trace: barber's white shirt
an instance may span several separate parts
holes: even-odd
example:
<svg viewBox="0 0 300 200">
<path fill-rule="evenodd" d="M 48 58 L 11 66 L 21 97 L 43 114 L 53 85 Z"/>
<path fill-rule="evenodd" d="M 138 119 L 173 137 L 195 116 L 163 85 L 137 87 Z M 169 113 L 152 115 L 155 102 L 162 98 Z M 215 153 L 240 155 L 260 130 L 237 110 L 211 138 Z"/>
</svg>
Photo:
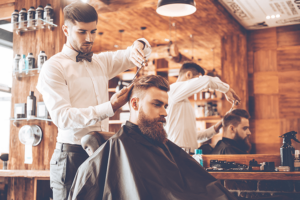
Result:
<svg viewBox="0 0 300 200">
<path fill-rule="evenodd" d="M 176 82 L 170 86 L 168 107 L 167 112 L 168 114 L 167 119 L 166 130 L 168 135 L 168 139 L 176 144 L 181 147 L 189 147 L 191 152 L 198 148 L 197 140 L 207 140 L 216 134 L 215 130 L 213 126 L 208 129 L 202 131 L 197 134 L 196 119 L 194 111 L 188 97 L 192 96 L 193 94 L 198 93 L 207 88 L 218 90 L 225 93 L 229 90 L 229 85 L 222 82 L 219 78 L 215 77 L 205 76 L 201 76 L 198 78 L 194 78 L 190 80 L 181 82 Z"/>
<path fill-rule="evenodd" d="M 76 144 L 80 144 L 80 138 L 92 131 L 108 131 L 109 123 L 108 117 L 115 115 L 108 97 L 108 81 L 120 73 L 135 66 L 129 59 L 130 54 L 132 47 L 129 47 L 125 50 L 121 50 L 114 52 L 107 52 L 93 55 L 91 63 L 85 60 L 76 63 L 76 57 L 79 53 L 64 45 L 62 51 L 53 56 L 45 62 L 39 76 L 37 87 L 38 91 L 43 95 L 43 99 L 52 119 L 54 124 L 58 127 L 58 134 L 57 141 L 63 143 Z M 145 48 L 151 48 L 146 39 L 139 39 L 146 43 Z"/>
</svg>

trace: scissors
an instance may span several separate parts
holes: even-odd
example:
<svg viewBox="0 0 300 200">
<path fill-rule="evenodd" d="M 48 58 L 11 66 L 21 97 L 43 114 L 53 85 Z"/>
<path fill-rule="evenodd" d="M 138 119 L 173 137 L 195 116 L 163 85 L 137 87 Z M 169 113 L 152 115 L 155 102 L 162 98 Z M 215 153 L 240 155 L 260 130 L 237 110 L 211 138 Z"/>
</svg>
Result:
<svg viewBox="0 0 300 200">
<path fill-rule="evenodd" d="M 232 106 L 230 110 L 228 111 L 231 112 L 233 110 L 234 106 L 239 104 L 239 101 L 238 100 L 234 100 L 232 104 Z"/>
<path fill-rule="evenodd" d="M 142 61 L 141 66 L 137 71 L 130 84 L 131 85 L 133 83 L 140 71 L 145 65 L 144 61 Z M 147 59 L 146 62 L 148 61 Z"/>
</svg>

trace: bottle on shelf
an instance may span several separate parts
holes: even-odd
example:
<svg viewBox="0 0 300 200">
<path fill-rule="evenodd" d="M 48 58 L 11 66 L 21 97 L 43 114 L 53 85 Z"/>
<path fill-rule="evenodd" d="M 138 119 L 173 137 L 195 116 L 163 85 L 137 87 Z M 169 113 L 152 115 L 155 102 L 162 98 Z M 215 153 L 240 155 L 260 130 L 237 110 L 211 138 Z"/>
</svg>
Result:
<svg viewBox="0 0 300 200">
<path fill-rule="evenodd" d="M 198 117 L 200 118 L 205 116 L 204 107 L 205 106 L 199 105 L 198 108 Z"/>
<path fill-rule="evenodd" d="M 33 29 L 35 26 L 35 20 L 34 22 L 35 16 L 35 10 L 33 6 L 31 6 L 27 13 L 28 13 L 27 16 L 28 19 L 27 28 Z"/>
<path fill-rule="evenodd" d="M 192 157 L 198 162 L 199 162 L 200 165 L 203 166 L 202 149 L 195 149 L 195 153 Z"/>
<path fill-rule="evenodd" d="M 205 99 L 210 99 L 211 98 L 211 94 L 209 90 L 208 89 L 205 93 Z"/>
<path fill-rule="evenodd" d="M 37 66 L 39 71 L 40 71 L 43 65 L 47 59 L 47 54 L 46 56 L 45 51 L 40 51 L 40 55 L 39 53 L 38 58 Z"/>
<path fill-rule="evenodd" d="M 215 99 L 216 97 L 216 93 L 214 89 L 213 92 L 211 94 L 211 99 Z"/>
<path fill-rule="evenodd" d="M 28 74 L 28 69 L 31 70 L 29 69 L 34 69 L 35 67 L 35 59 L 33 55 L 33 53 L 28 53 L 28 55 L 26 59 L 27 61 L 26 74 Z"/>
<path fill-rule="evenodd" d="M 12 12 L 11 23 L 13 23 L 13 30 L 14 30 L 18 28 L 18 24 L 17 24 L 19 16 L 19 11 L 18 10 L 14 10 L 13 14 Z"/>
<path fill-rule="evenodd" d="M 207 117 L 211 116 L 211 103 L 209 102 L 205 104 L 205 117 Z"/>
<path fill-rule="evenodd" d="M 203 98 L 203 92 L 200 92 L 199 95 L 199 99 L 202 100 Z"/>
<path fill-rule="evenodd" d="M 23 53 L 19 62 L 19 72 L 21 75 L 24 71 L 25 72 L 27 65 L 26 57 Z"/>
<path fill-rule="evenodd" d="M 300 159 L 299 154 L 300 156 L 300 151 L 299 150 L 295 150 L 295 154 L 294 167 L 294 171 L 300 171 Z"/>
<path fill-rule="evenodd" d="M 16 54 L 16 55 L 13 62 L 13 75 L 14 75 L 19 72 L 19 63 L 21 58 L 20 54 Z"/>
<path fill-rule="evenodd" d="M 44 20 L 46 20 L 48 22 L 53 23 L 53 7 L 52 9 L 51 4 L 47 4 L 45 8 L 44 9 Z M 45 22 L 44 24 L 46 24 Z"/>
<path fill-rule="evenodd" d="M 43 26 L 43 22 L 40 20 L 38 19 L 43 19 L 44 8 L 40 5 L 39 5 L 36 10 L 35 16 L 36 22 L 35 26 L 37 27 L 41 27 Z"/>
<path fill-rule="evenodd" d="M 215 103 L 213 104 L 212 105 L 212 116 L 219 116 L 219 114 L 217 108 L 217 104 Z"/>
<path fill-rule="evenodd" d="M 27 18 L 27 13 L 25 8 L 22 8 L 20 12 L 19 13 L 19 29 L 25 29 L 27 26 L 27 20 L 26 22 Z"/>
<path fill-rule="evenodd" d="M 35 117 L 36 109 L 36 97 L 34 95 L 34 91 L 30 91 L 29 94 L 29 96 L 27 98 L 27 119 L 33 118 Z"/>
</svg>

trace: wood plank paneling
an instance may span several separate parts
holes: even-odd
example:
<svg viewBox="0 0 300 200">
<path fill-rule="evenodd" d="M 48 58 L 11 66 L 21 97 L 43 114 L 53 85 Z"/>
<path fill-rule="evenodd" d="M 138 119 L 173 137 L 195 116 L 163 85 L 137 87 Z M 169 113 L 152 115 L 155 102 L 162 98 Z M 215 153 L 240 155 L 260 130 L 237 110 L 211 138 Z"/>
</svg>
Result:
<svg viewBox="0 0 300 200">
<path fill-rule="evenodd" d="M 279 92 L 281 95 L 294 96 L 300 96 L 300 70 L 296 71 L 288 71 L 280 72 L 278 73 L 279 85 Z"/>
<path fill-rule="evenodd" d="M 277 53 L 278 71 L 293 71 L 300 70 L 300 46 L 296 46 L 299 48 L 293 48 L 278 50 Z"/>
<path fill-rule="evenodd" d="M 51 157 L 55 147 L 57 132 L 57 127 L 52 123 L 48 125 L 46 121 L 31 121 L 27 122 L 23 122 L 19 127 L 14 127 L 11 121 L 10 144 L 10 160 L 8 164 L 8 169 L 31 169 L 38 170 L 49 169 L 50 165 L 49 164 Z M 27 55 L 30 51 L 34 55 L 37 61 L 37 56 L 41 50 L 44 50 L 49 58 L 60 51 L 61 51 L 62 47 L 66 40 L 61 28 L 63 23 L 62 8 L 65 6 L 64 1 L 47 0 L 28 0 L 24 1 L 18 0 L 15 3 L 16 9 L 20 10 L 23 7 L 27 9 L 31 6 L 37 7 L 39 5 L 46 6 L 47 2 L 51 4 L 55 14 L 54 23 L 59 26 L 52 31 L 47 29 L 28 32 L 22 34 L 21 36 L 14 33 L 13 49 L 15 54 L 23 54 Z M 41 127 L 44 135 L 41 144 L 36 147 L 33 147 L 33 165 L 24 164 L 24 145 L 19 142 L 18 133 L 21 127 L 27 124 L 34 124 Z M 43 101 L 41 94 L 35 89 L 37 82 L 39 76 L 34 76 L 32 77 L 27 77 L 20 80 L 14 79 L 12 85 L 12 103 L 11 116 L 13 116 L 15 103 L 25 103 L 30 90 L 34 92 L 37 98 L 37 102 Z"/>
<path fill-rule="evenodd" d="M 277 51 L 275 50 L 262 50 L 254 52 L 254 72 L 258 72 L 273 71 L 277 71 Z"/>
<path fill-rule="evenodd" d="M 248 74 L 253 74 L 254 72 L 254 55 L 253 51 L 248 51 L 247 56 L 247 62 Z"/>
<path fill-rule="evenodd" d="M 249 34 L 248 41 L 248 51 L 270 50 L 276 50 L 277 46 L 277 39 L 276 28 L 271 28 L 267 29 L 265 29 L 253 31 L 252 30 Z"/>
<path fill-rule="evenodd" d="M 254 88 L 254 94 L 277 94 L 279 89 L 278 90 L 279 85 L 278 80 L 278 72 L 257 72 L 255 73 L 254 74 L 253 80 Z"/>
<path fill-rule="evenodd" d="M 222 80 L 230 85 L 230 87 L 234 89 L 241 99 L 242 101 L 238 108 L 242 108 L 248 110 L 248 90 L 247 81 L 248 77 L 247 60 L 247 50 L 246 35 L 230 35 L 222 37 L 222 51 L 221 49 L 222 55 Z M 223 115 L 232 107 L 225 99 L 222 104 L 222 113 Z"/>
<path fill-rule="evenodd" d="M 279 96 L 277 95 L 255 95 L 255 103 L 254 101 L 255 109 L 254 116 L 251 117 L 254 117 L 256 119 L 278 119 L 279 117 Z"/>
<path fill-rule="evenodd" d="M 295 46 L 300 45 L 300 25 L 291 25 L 293 26 L 288 26 L 278 27 L 277 30 L 277 43 L 278 47 L 291 46 Z"/>
<path fill-rule="evenodd" d="M 266 154 L 264 153 L 271 154 L 278 154 L 282 142 L 280 138 L 279 139 L 280 133 L 280 119 L 253 119 L 251 125 L 251 131 L 252 129 L 251 136 L 251 141 L 256 144 L 255 145 L 255 153 L 260 154 Z"/>
<path fill-rule="evenodd" d="M 300 96 L 291 96 L 281 95 L 279 98 L 279 108 L 280 118 L 300 118 Z"/>
</svg>

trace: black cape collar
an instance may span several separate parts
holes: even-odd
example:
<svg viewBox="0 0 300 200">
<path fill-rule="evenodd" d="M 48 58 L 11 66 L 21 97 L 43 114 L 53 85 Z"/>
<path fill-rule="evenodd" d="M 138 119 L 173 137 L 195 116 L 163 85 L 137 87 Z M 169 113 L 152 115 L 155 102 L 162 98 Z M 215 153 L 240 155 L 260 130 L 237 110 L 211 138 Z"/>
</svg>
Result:
<svg viewBox="0 0 300 200">
<path fill-rule="evenodd" d="M 243 149 L 243 145 L 232 139 L 231 139 L 224 137 L 223 136 L 222 141 L 230 145 L 231 146 L 235 147 L 236 148 L 242 152 L 245 152 L 246 155 L 246 151 Z"/>
<path fill-rule="evenodd" d="M 147 145 L 151 145 L 158 146 L 165 150 L 167 149 L 164 143 L 158 142 L 146 135 L 142 133 L 138 126 L 138 125 L 135 124 L 129 121 L 126 121 L 125 126 L 124 124 L 125 132 L 126 132 L 134 139 L 139 142 Z"/>
</svg>

